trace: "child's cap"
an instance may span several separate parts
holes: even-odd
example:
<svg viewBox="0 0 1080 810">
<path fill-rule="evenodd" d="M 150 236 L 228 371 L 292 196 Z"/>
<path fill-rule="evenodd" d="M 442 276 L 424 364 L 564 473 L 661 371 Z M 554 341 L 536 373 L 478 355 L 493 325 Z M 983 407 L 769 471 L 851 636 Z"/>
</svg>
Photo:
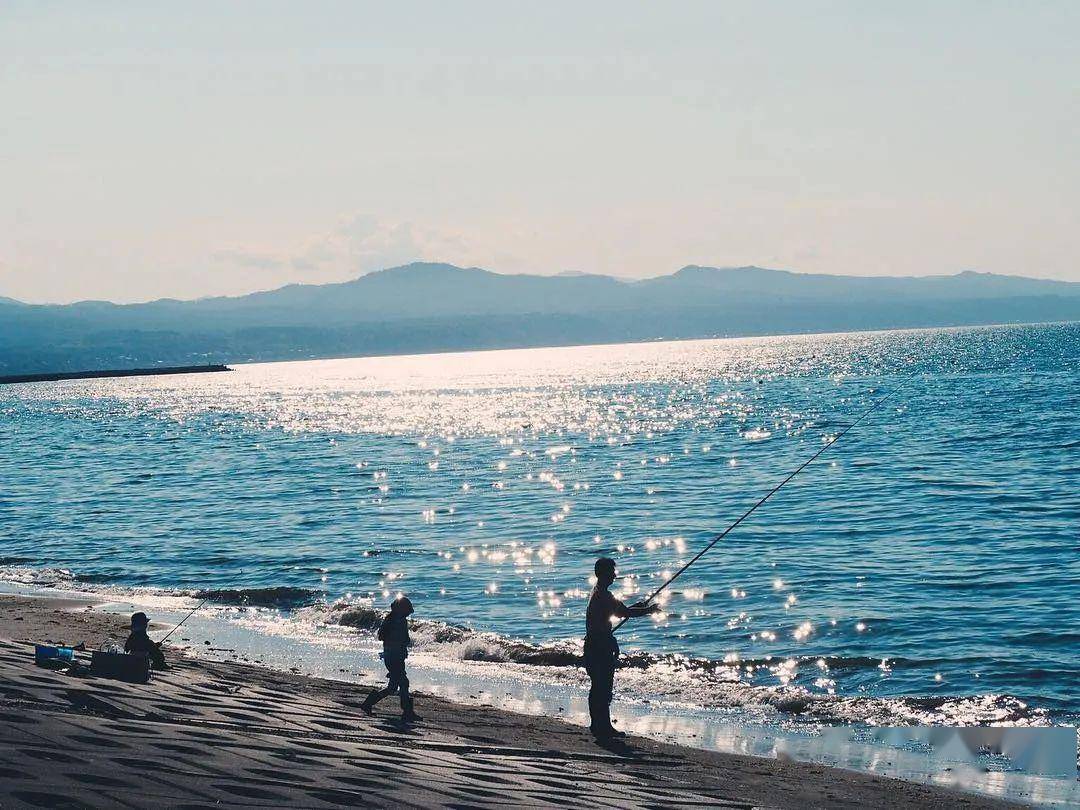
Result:
<svg viewBox="0 0 1080 810">
<path fill-rule="evenodd" d="M 131 617 L 131 626 L 134 628 L 145 628 L 149 625 L 149 620 L 147 616 L 144 612 L 136 612 Z"/>
<path fill-rule="evenodd" d="M 413 606 L 408 597 L 400 596 L 392 601 L 391 606 L 391 612 L 398 613 L 411 614 L 414 610 Z"/>
</svg>

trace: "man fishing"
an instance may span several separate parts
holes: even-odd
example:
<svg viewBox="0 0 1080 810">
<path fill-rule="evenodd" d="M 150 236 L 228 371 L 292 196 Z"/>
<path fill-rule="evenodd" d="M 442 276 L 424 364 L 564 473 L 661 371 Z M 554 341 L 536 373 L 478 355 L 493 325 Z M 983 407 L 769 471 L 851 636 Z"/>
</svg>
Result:
<svg viewBox="0 0 1080 810">
<path fill-rule="evenodd" d="M 652 614 L 661 611 L 661 605 L 637 603 L 628 607 L 608 590 L 616 578 L 616 565 L 613 559 L 604 557 L 597 560 L 594 566 L 596 582 L 587 607 L 584 652 L 585 667 L 591 681 L 589 696 L 590 728 L 595 738 L 602 739 L 625 736 L 613 727 L 610 717 L 610 704 L 613 696 L 614 676 L 618 661 L 619 647 L 614 634 L 613 618 L 617 617 L 624 620 Z"/>
</svg>

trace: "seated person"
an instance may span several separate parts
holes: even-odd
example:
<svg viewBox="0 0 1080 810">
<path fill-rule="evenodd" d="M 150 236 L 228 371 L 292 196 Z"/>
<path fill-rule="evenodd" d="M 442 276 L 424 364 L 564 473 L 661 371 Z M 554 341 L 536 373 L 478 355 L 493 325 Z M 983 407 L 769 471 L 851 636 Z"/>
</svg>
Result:
<svg viewBox="0 0 1080 810">
<path fill-rule="evenodd" d="M 147 630 L 149 620 L 146 614 L 142 612 L 137 612 L 131 616 L 131 631 L 124 645 L 125 652 L 149 657 L 154 670 L 164 670 L 168 669 L 159 643 L 155 642 L 148 637 Z"/>
</svg>

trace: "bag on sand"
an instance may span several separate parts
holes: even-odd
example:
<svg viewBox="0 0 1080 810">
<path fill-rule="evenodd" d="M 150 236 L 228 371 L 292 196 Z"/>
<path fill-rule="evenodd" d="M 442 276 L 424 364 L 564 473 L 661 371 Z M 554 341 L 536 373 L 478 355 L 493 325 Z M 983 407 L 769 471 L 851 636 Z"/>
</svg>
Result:
<svg viewBox="0 0 1080 810">
<path fill-rule="evenodd" d="M 91 660 L 90 675 L 94 677 L 110 678 L 132 683 L 147 683 L 150 679 L 150 659 L 146 656 L 100 651 L 93 651 Z"/>
</svg>

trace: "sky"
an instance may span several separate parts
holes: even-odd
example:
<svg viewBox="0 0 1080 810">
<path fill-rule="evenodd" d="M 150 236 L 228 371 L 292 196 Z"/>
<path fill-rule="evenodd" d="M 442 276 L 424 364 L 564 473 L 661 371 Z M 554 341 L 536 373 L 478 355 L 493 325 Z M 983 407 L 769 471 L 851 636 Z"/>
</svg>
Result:
<svg viewBox="0 0 1080 810">
<path fill-rule="evenodd" d="M 0 295 L 35 302 L 104 299 L 123 301 L 242 293 L 297 282 L 321 284 L 420 259 L 519 273 L 591 272 L 637 278 L 669 273 L 687 264 L 766 266 L 800 271 L 863 275 L 924 275 L 976 270 L 1080 281 L 1080 2 L 1058 2 L 824 2 L 405 2 L 70 3 L 5 1 L 0 14 Z"/>
</svg>

